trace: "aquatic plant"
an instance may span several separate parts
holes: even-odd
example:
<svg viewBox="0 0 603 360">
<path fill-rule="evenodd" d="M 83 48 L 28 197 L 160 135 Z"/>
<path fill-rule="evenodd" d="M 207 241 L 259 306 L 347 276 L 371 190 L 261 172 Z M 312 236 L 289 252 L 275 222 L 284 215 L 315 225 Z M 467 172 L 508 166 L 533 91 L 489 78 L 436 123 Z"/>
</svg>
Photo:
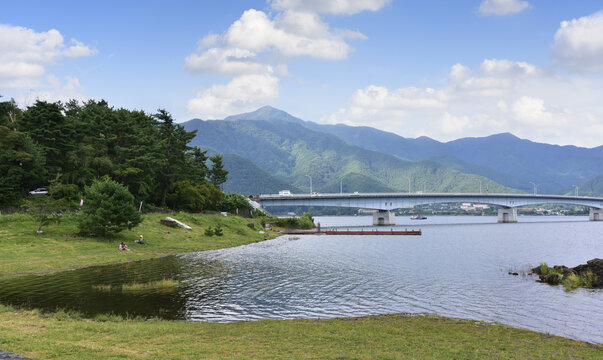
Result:
<svg viewBox="0 0 603 360">
<path fill-rule="evenodd" d="M 171 292 L 175 290 L 179 283 L 177 280 L 169 279 L 161 279 L 163 280 L 154 281 L 143 283 L 133 283 L 118 285 L 93 285 L 92 288 L 97 291 L 104 292 L 120 291 L 123 292 L 144 292 L 148 291 L 165 292 Z"/>
<path fill-rule="evenodd" d="M 152 291 L 167 292 L 171 292 L 175 290 L 179 283 L 177 280 L 169 279 L 164 279 L 145 283 L 137 283 L 123 284 L 121 287 L 122 292 L 139 292 Z"/>
<path fill-rule="evenodd" d="M 596 282 L 596 277 L 591 270 L 581 274 L 572 273 L 564 277 L 562 281 L 563 286 L 568 290 L 572 290 L 579 287 L 589 288 L 593 288 L 593 283 Z"/>
</svg>

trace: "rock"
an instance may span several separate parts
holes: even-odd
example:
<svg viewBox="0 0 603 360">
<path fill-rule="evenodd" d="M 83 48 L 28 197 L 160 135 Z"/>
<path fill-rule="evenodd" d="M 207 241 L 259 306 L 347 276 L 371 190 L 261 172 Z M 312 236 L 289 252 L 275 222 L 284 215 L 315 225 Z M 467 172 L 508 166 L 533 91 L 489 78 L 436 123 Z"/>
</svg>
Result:
<svg viewBox="0 0 603 360">
<path fill-rule="evenodd" d="M 550 273 L 543 275 L 541 272 L 540 266 L 532 269 L 533 273 L 539 275 L 540 281 L 554 285 L 558 285 L 561 281 L 563 277 L 569 276 L 571 274 L 577 274 L 583 276 L 591 271 L 595 278 L 592 284 L 593 288 L 603 288 L 603 259 L 596 258 L 590 260 L 585 264 L 579 265 L 573 268 L 569 268 L 565 266 L 557 265 L 550 269 L 556 273 Z"/>
<path fill-rule="evenodd" d="M 561 281 L 561 274 L 551 273 L 550 274 L 542 275 L 540 277 L 541 281 L 553 285 L 558 285 Z"/>
<path fill-rule="evenodd" d="M 167 222 L 175 224 L 175 225 L 185 229 L 189 230 L 193 229 L 191 227 L 177 220 L 170 217 L 166 217 L 165 220 L 160 221 L 163 223 Z"/>
</svg>

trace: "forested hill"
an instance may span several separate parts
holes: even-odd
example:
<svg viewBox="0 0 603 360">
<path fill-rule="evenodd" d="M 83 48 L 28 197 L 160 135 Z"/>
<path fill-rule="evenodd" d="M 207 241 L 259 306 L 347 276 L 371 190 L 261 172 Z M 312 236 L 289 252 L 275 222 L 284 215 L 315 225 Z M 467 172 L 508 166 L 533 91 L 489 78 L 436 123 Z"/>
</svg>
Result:
<svg viewBox="0 0 603 360">
<path fill-rule="evenodd" d="M 586 196 L 603 197 L 603 175 L 600 175 L 589 180 L 581 184 L 577 185 L 577 188 L 575 187 L 571 189 L 566 189 L 565 194 L 568 195 L 576 195 L 576 189 L 579 196 Z"/>
<path fill-rule="evenodd" d="M 295 193 L 301 192 L 298 188 L 293 186 L 287 182 L 276 178 L 260 168 L 244 157 L 232 154 L 226 154 L 223 156 L 224 166 L 229 172 L 228 179 L 223 185 L 223 190 L 228 193 L 237 193 L 245 195 L 250 195 L 264 193 L 276 193 L 280 190 L 288 189 Z"/>
<path fill-rule="evenodd" d="M 283 180 L 304 191 L 309 191 L 309 177 L 312 178 L 313 190 L 322 192 L 339 190 L 341 185 L 346 192 L 393 191 L 408 191 L 410 178 L 411 191 L 478 192 L 480 180 L 484 189 L 488 188 L 492 192 L 510 192 L 514 191 L 483 177 L 467 174 L 447 168 L 433 161 L 416 162 L 404 160 L 396 156 L 368 150 L 348 143 L 333 135 L 311 129 L 301 122 L 288 119 L 281 121 L 275 117 L 265 120 L 240 116 L 225 120 L 212 120 L 208 121 L 194 120 L 182 124 L 187 131 L 197 130 L 197 135 L 190 144 L 205 148 L 211 148 L 225 154 L 233 154 L 246 158 L 265 171 L 277 178 Z M 236 177 L 230 176 L 231 181 L 235 181 Z"/>
<path fill-rule="evenodd" d="M 313 123 L 306 123 L 312 129 L 335 135 L 349 143 L 368 149 L 395 155 L 413 161 L 431 159 L 447 167 L 451 166 L 460 171 L 484 176 L 492 179 L 506 186 L 520 189 L 529 192 L 532 188 L 531 182 L 540 184 L 539 189 L 543 192 L 554 193 L 597 176 L 603 173 L 603 146 L 591 149 L 572 146 L 562 146 L 539 143 L 520 138 L 508 133 L 499 134 L 478 138 L 464 138 L 444 143 L 425 137 L 413 139 L 368 127 L 355 127 L 344 125 L 321 125 Z"/>
</svg>

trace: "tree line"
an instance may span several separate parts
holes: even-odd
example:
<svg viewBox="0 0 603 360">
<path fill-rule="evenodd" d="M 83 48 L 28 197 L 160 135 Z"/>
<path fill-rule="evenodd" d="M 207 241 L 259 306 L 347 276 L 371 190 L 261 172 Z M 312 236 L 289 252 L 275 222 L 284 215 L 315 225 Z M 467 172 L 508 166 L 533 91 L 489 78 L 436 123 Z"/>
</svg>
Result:
<svg viewBox="0 0 603 360">
<path fill-rule="evenodd" d="M 0 207 L 19 206 L 30 190 L 40 187 L 48 187 L 53 198 L 77 202 L 86 188 L 101 178 L 108 178 L 125 186 L 134 197 L 137 203 L 142 201 L 146 206 L 166 207 L 191 211 L 210 210 L 219 210 L 228 197 L 219 188 L 227 179 L 228 170 L 224 169 L 221 155 L 208 156 L 207 151 L 188 144 L 196 136 L 196 131 L 186 131 L 183 126 L 175 123 L 170 113 L 162 109 L 153 114 L 148 114 L 142 111 L 112 108 L 106 101 L 89 100 L 83 103 L 73 100 L 66 103 L 39 101 L 23 110 L 13 100 L 0 103 Z"/>
</svg>

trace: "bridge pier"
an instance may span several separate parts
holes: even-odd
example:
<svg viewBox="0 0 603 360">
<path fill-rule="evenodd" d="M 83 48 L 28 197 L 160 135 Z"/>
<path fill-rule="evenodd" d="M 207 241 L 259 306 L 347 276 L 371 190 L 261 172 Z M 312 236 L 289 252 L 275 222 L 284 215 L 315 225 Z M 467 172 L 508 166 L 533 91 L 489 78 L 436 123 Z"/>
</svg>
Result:
<svg viewBox="0 0 603 360">
<path fill-rule="evenodd" d="M 592 221 L 603 221 L 603 209 L 591 208 L 589 212 L 589 220 Z"/>
<path fill-rule="evenodd" d="M 498 211 L 498 222 L 501 223 L 516 223 L 517 221 L 517 209 L 515 208 L 500 208 Z"/>
<path fill-rule="evenodd" d="M 395 225 L 395 215 L 392 211 L 386 210 L 378 210 L 373 213 L 373 226 L 388 225 Z"/>
</svg>

